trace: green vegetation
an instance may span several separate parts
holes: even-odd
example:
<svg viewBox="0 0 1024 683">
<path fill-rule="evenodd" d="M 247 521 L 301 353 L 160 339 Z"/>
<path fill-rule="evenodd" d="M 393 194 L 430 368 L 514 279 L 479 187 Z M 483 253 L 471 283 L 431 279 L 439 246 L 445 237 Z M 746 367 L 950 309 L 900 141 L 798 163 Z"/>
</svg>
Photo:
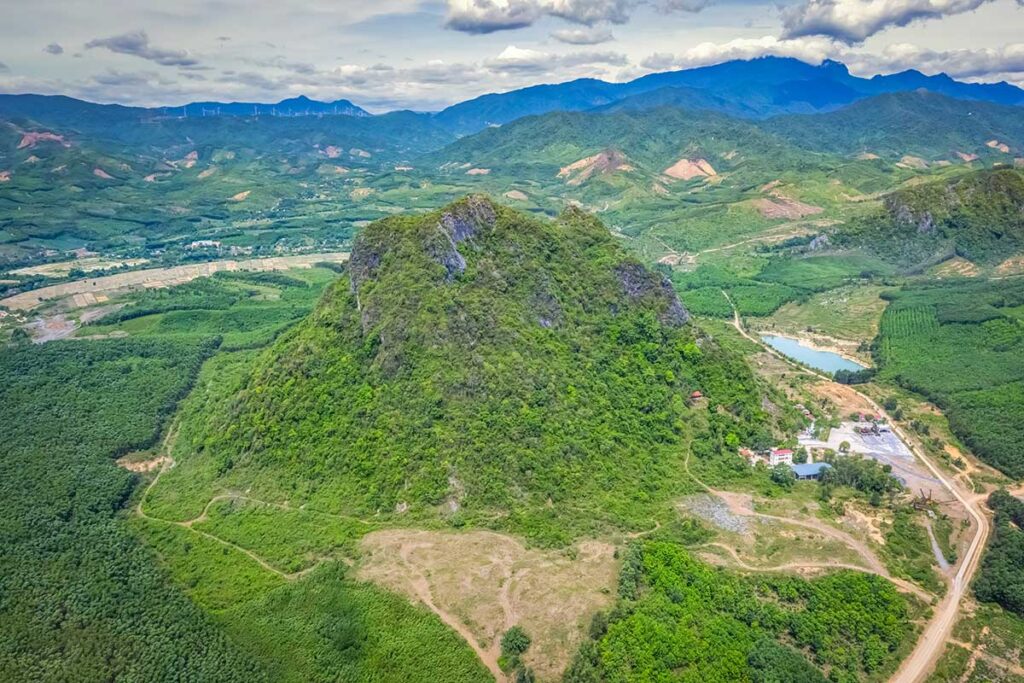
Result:
<svg viewBox="0 0 1024 683">
<path fill-rule="evenodd" d="M 188 389 L 203 359 L 215 350 L 215 339 L 200 343 L 147 339 L 49 343 L 41 347 L 25 346 L 0 352 L 0 405 L 5 421 L 5 437 L 0 444 L 0 505 L 4 522 L 0 529 L 0 615 L 4 636 L 0 641 L 0 678 L 7 680 L 180 680 L 183 665 L 197 679 L 247 682 L 265 680 L 264 671 L 227 638 L 200 610 L 173 586 L 147 550 L 136 541 L 117 513 L 131 495 L 135 476 L 114 466 L 113 456 L 152 446 L 176 402 Z"/>
<path fill-rule="evenodd" d="M 555 223 L 541 222 L 474 197 L 424 217 L 395 218 L 375 223 L 361 234 L 346 277 L 330 288 L 314 313 L 254 361 L 251 371 L 220 377 L 203 410 L 187 411 L 174 457 L 180 461 L 153 492 L 153 509 L 173 519 L 188 518 L 219 490 L 252 490 L 253 497 L 329 512 L 366 516 L 407 503 L 423 513 L 442 505 L 451 524 L 487 518 L 494 508 L 511 511 L 491 524 L 518 531 L 541 543 L 558 544 L 603 525 L 649 527 L 653 505 L 692 488 L 680 464 L 690 437 L 703 457 L 732 449 L 728 444 L 771 440 L 754 381 L 742 361 L 697 335 L 669 285 L 624 254 L 598 221 L 572 210 Z M 707 400 L 690 406 L 687 399 L 697 389 Z"/>
<path fill-rule="evenodd" d="M 464 642 L 424 608 L 411 606 L 404 598 L 350 579 L 341 563 L 328 562 L 300 580 L 290 581 L 268 571 L 252 559 L 212 537 L 159 521 L 133 520 L 137 531 L 159 556 L 161 563 L 196 603 L 209 612 L 237 646 L 265 671 L 269 680 L 285 682 L 332 681 L 367 683 L 431 680 L 480 683 L 491 678 Z M 294 533 L 310 532 L 308 527 L 291 527 Z M 226 527 L 206 527 L 219 533 Z M 317 541 L 315 533 L 307 537 Z"/>
<path fill-rule="evenodd" d="M 1003 489 L 990 494 L 988 505 L 995 513 L 993 536 L 982 562 L 980 571 L 974 583 L 975 594 L 980 601 L 994 602 L 1019 616 L 1024 616 L 1024 502 L 1012 496 Z"/>
<path fill-rule="evenodd" d="M 670 543 L 646 542 L 629 548 L 620 577 L 620 600 L 605 621 L 597 624 L 564 677 L 567 683 L 587 683 L 601 681 L 699 680 L 714 681 L 800 681 L 816 683 L 826 680 L 821 669 L 830 671 L 829 680 L 840 682 L 880 679 L 894 668 L 912 632 L 910 605 L 889 583 L 875 576 L 852 572 L 839 572 L 809 581 L 793 577 L 771 576 L 743 577 L 697 562 L 683 549 Z"/>
<path fill-rule="evenodd" d="M 935 594 L 944 593 L 944 584 L 935 570 L 935 560 L 926 531 L 916 519 L 912 510 L 901 506 L 895 510 L 893 521 L 885 533 L 886 544 L 881 548 L 881 553 L 890 571 L 895 575 L 913 580 Z"/>
<path fill-rule="evenodd" d="M 930 283 L 911 285 L 882 294 L 892 302 L 883 316 L 875 354 L 882 378 L 891 380 L 936 402 L 948 416 L 951 429 L 982 460 L 1013 477 L 1024 477 L 1024 461 L 1019 446 L 1019 435 L 1024 432 L 1024 363 L 1019 362 L 1024 346 L 1024 325 L 1018 308 L 1024 303 L 1024 280 L 1009 279 L 1001 281 Z"/>
<path fill-rule="evenodd" d="M 856 246 L 889 261 L 906 267 L 928 265 L 955 256 L 983 265 L 996 265 L 1008 257 L 1024 250 L 1024 173 L 1004 167 L 996 170 L 981 170 L 948 180 L 939 180 L 898 190 L 888 195 L 879 211 L 854 222 L 834 235 L 837 244 Z"/>
<path fill-rule="evenodd" d="M 964 102 L 935 93 L 919 91 L 890 93 L 858 102 L 836 111 L 817 115 L 780 116 L 762 123 L 762 127 L 804 149 L 833 152 L 851 156 L 865 151 L 889 159 L 898 159 L 906 155 L 915 155 L 928 161 L 952 158 L 953 150 L 999 158 L 985 143 L 995 136 L 1011 141 L 1024 141 L 1024 124 L 1016 107 L 980 102 L 972 102 L 964 107 Z"/>
<path fill-rule="evenodd" d="M 306 569 L 329 557 L 354 555 L 354 541 L 373 528 L 368 524 L 347 518 L 287 508 L 278 508 L 240 498 L 230 498 L 217 501 L 208 508 L 206 519 L 193 525 L 197 529 L 246 548 L 258 550 L 260 556 L 276 567 L 286 572 L 294 572 Z"/>
<path fill-rule="evenodd" d="M 82 336 L 126 333 L 133 336 L 220 336 L 223 341 L 222 350 L 234 350 L 264 346 L 283 330 L 308 314 L 328 283 L 337 276 L 333 271 L 321 267 L 284 273 L 268 272 L 218 273 L 211 278 L 200 278 L 182 285 L 165 289 L 149 289 L 127 295 L 128 304 L 83 327 L 78 333 Z"/>
</svg>

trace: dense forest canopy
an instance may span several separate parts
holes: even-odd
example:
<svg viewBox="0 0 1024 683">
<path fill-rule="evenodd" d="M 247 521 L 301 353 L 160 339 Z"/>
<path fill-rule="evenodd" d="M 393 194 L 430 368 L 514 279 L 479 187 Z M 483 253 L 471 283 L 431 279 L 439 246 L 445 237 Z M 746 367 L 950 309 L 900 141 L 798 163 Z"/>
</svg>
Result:
<svg viewBox="0 0 1024 683">
<path fill-rule="evenodd" d="M 1017 278 L 998 281 L 933 282 L 907 286 L 882 295 L 892 300 L 883 315 L 875 355 L 883 376 L 932 399 L 946 412 L 952 429 L 982 460 L 1013 477 L 1024 477 L 1024 462 L 1019 445 L 1020 436 L 1024 431 L 1024 324 L 1021 312 L 1024 301 L 1024 283 Z"/>
<path fill-rule="evenodd" d="M 670 284 L 626 255 L 598 221 L 572 209 L 553 223 L 530 218 L 475 196 L 425 216 L 390 218 L 371 225 L 361 234 L 346 276 L 328 290 L 316 311 L 264 353 L 234 394 L 182 428 L 181 460 L 196 469 L 176 468 L 183 487 L 211 475 L 210 487 L 251 486 L 294 500 L 315 500 L 323 508 L 387 512 L 405 504 L 473 510 L 492 507 L 537 512 L 580 501 L 600 504 L 606 515 L 628 515 L 635 504 L 661 498 L 684 485 L 680 464 L 688 439 L 699 432 L 701 449 L 725 448 L 725 443 L 771 440 L 755 382 L 740 358 L 727 353 L 691 325 Z M 706 397 L 695 404 L 689 399 L 696 390 Z"/>
<path fill-rule="evenodd" d="M 194 680 L 265 681 L 265 673 L 233 644 L 179 589 L 172 586 L 151 552 L 144 548 L 116 515 L 133 490 L 135 476 L 114 466 L 113 456 L 153 445 L 162 424 L 191 385 L 203 359 L 214 351 L 218 340 L 209 338 L 205 342 L 154 340 L 69 341 L 6 349 L 0 354 L 0 403 L 6 431 L 0 443 L 0 617 L 4 637 L 0 639 L 0 679 L 11 681 L 106 680 L 175 681 L 185 669 Z"/>
</svg>

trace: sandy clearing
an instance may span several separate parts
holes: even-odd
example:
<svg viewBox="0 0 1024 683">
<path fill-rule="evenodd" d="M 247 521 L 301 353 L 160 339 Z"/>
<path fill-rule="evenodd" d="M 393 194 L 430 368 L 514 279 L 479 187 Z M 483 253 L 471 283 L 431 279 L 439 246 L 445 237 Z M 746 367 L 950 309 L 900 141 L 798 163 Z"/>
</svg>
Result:
<svg viewBox="0 0 1024 683">
<path fill-rule="evenodd" d="M 94 278 L 84 279 L 25 292 L 0 300 L 0 304 L 14 310 L 32 310 L 45 301 L 57 299 L 69 299 L 66 303 L 69 308 L 79 308 L 107 301 L 106 293 L 129 289 L 166 287 L 184 283 L 200 277 L 206 277 L 221 271 L 264 271 L 285 270 L 291 268 L 308 268 L 319 262 L 345 263 L 350 255 L 346 252 L 327 253 L 243 260 L 225 260 L 167 268 L 147 269 Z"/>
<path fill-rule="evenodd" d="M 1024 273 L 1024 256 L 1015 256 L 1007 259 L 1002 262 L 995 268 L 995 272 L 1000 275 L 1012 275 Z"/>
<path fill-rule="evenodd" d="M 957 151 L 956 154 L 964 163 L 969 163 L 978 159 L 979 158 L 977 154 L 970 153 L 966 153 L 961 151 Z"/>
<path fill-rule="evenodd" d="M 618 566 L 612 544 L 584 540 L 573 547 L 572 552 L 527 548 L 513 537 L 486 531 L 451 532 L 393 529 L 369 533 L 360 544 L 363 551 L 357 577 L 403 593 L 427 605 L 465 638 L 500 681 L 505 679 L 496 668 L 501 636 L 510 627 L 519 623 L 534 640 L 525 659 L 541 680 L 558 680 L 585 636 L 592 614 L 612 604 Z"/>
<path fill-rule="evenodd" d="M 112 176 L 102 169 L 97 167 L 92 170 L 93 175 L 99 178 L 106 180 L 114 180 L 113 176 Z"/>
<path fill-rule="evenodd" d="M 17 149 L 32 148 L 41 142 L 56 142 L 66 147 L 71 146 L 62 135 L 46 131 L 38 132 L 24 132 L 18 145 Z"/>
<path fill-rule="evenodd" d="M 238 193 L 230 197 L 230 201 L 239 202 L 246 200 L 251 194 L 252 190 L 247 190 Z"/>
<path fill-rule="evenodd" d="M 360 187 L 355 189 L 350 192 L 350 198 L 354 200 L 361 200 L 366 198 L 373 194 L 375 190 L 371 188 Z"/>
<path fill-rule="evenodd" d="M 797 219 L 822 213 L 824 209 L 791 198 L 774 191 L 771 198 L 759 198 L 752 201 L 753 205 L 763 217 L 773 219 Z"/>
<path fill-rule="evenodd" d="M 932 272 L 937 278 L 960 277 L 974 277 L 979 275 L 980 271 L 977 265 L 961 257 L 957 256 L 943 262 L 934 268 Z"/>
<path fill-rule="evenodd" d="M 159 455 L 151 459 L 139 461 L 140 460 L 132 460 L 130 456 L 124 456 L 115 461 L 118 466 L 131 472 L 138 473 L 146 473 L 158 470 L 170 461 L 166 455 Z"/>
<path fill-rule="evenodd" d="M 896 165 L 897 166 L 903 168 L 919 170 L 923 170 L 928 168 L 928 162 L 923 159 L 922 158 L 910 155 L 904 155 Z"/>
<path fill-rule="evenodd" d="M 1009 153 L 1010 149 L 1006 144 L 1001 142 L 996 139 L 992 139 L 985 143 L 987 147 L 997 150 L 1003 153 Z"/>
<path fill-rule="evenodd" d="M 684 158 L 679 160 L 671 166 L 663 171 L 663 175 L 680 180 L 690 180 L 696 178 L 705 178 L 715 176 L 718 174 L 706 159 L 701 158 L 693 159 Z"/>
<path fill-rule="evenodd" d="M 467 175 L 475 176 L 480 175 L 490 175 L 490 168 L 471 168 L 464 173 Z"/>
<path fill-rule="evenodd" d="M 635 170 L 635 168 L 623 154 L 617 150 L 607 149 L 593 155 L 576 161 L 560 169 L 556 177 L 566 179 L 566 184 L 572 186 L 578 186 L 595 175 L 612 173 L 618 171 L 626 172 Z"/>
<path fill-rule="evenodd" d="M 528 201 L 529 197 L 523 192 L 518 190 L 511 190 L 504 193 L 504 197 L 514 200 L 519 201 Z"/>
<path fill-rule="evenodd" d="M 11 171 L 0 171 L 0 182 L 8 182 L 11 177 Z"/>
</svg>

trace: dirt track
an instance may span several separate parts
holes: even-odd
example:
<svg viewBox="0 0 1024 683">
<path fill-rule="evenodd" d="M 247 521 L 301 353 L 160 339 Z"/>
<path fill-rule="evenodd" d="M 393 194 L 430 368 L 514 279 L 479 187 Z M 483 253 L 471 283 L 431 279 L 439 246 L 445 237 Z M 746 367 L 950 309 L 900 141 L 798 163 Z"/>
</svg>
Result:
<svg viewBox="0 0 1024 683">
<path fill-rule="evenodd" d="M 140 270 L 94 278 L 89 278 L 28 291 L 0 300 L 1 305 L 13 310 L 33 310 L 47 300 L 66 299 L 70 308 L 80 308 L 107 301 L 109 293 L 119 290 L 164 287 L 185 283 L 200 277 L 208 277 L 219 271 L 270 271 L 309 267 L 318 262 L 334 262 L 339 263 L 347 261 L 349 254 L 345 252 L 327 253 L 242 260 L 223 260 L 199 264 Z"/>
<path fill-rule="evenodd" d="M 886 418 L 895 432 L 910 448 L 915 455 L 967 511 L 978 529 L 963 557 L 946 594 L 935 610 L 912 652 L 902 663 L 895 675 L 890 679 L 890 683 L 918 683 L 924 680 L 934 667 L 941 655 L 959 614 L 961 600 L 978 567 L 983 549 L 990 530 L 989 521 L 978 505 L 979 496 L 964 491 L 940 471 L 921 450 L 903 431 L 881 406 L 868 396 L 850 389 L 870 405 L 876 413 Z M 733 304 L 733 325 L 741 335 L 802 371 L 831 383 L 831 378 L 797 364 L 747 333 L 744 329 L 737 310 Z M 723 291 L 723 295 L 732 304 L 731 298 Z"/>
</svg>

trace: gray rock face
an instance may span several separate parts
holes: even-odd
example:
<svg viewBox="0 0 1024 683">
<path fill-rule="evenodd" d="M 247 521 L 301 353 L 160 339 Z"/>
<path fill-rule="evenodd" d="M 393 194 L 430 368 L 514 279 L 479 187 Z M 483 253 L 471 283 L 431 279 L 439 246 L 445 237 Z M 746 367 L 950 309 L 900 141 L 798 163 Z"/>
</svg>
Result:
<svg viewBox="0 0 1024 683">
<path fill-rule="evenodd" d="M 493 227 L 496 221 L 496 214 L 493 204 L 486 198 L 474 195 L 442 214 L 437 227 L 444 237 L 429 245 L 432 257 L 446 269 L 446 281 L 450 282 L 465 270 L 466 264 L 465 258 L 458 248 L 459 244 L 474 237 L 481 229 Z"/>
<path fill-rule="evenodd" d="M 467 239 L 472 238 L 482 227 L 493 227 L 496 221 L 496 214 L 493 204 L 487 199 L 480 196 L 474 195 L 469 197 L 451 210 L 442 214 L 440 221 L 440 227 L 456 245 Z"/>
<path fill-rule="evenodd" d="M 662 323 L 675 327 L 682 326 L 689 321 L 690 315 L 681 302 L 670 281 L 664 276 L 649 271 L 639 263 L 627 262 L 616 267 L 616 273 L 626 295 L 633 300 L 644 298 L 649 296 L 662 301 L 665 305 L 658 317 Z"/>
</svg>

